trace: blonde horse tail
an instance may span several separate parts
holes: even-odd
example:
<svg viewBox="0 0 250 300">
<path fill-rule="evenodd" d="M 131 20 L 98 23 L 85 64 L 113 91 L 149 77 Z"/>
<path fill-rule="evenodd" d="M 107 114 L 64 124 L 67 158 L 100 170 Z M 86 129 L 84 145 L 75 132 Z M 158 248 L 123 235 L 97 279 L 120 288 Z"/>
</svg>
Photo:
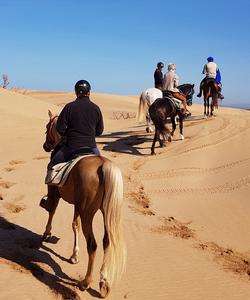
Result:
<svg viewBox="0 0 250 300">
<path fill-rule="evenodd" d="M 122 275 L 125 270 L 126 260 L 126 249 L 122 234 L 122 218 L 121 218 L 123 199 L 123 182 L 122 175 L 120 170 L 113 162 L 108 161 L 104 163 L 102 168 L 104 176 L 104 192 L 103 207 L 104 221 L 105 227 L 107 231 L 109 239 L 109 245 L 105 251 L 103 264 L 106 268 L 106 275 L 110 285 L 114 282 L 120 279 Z"/>
<path fill-rule="evenodd" d="M 140 123 L 144 121 L 145 121 L 146 117 L 146 110 L 147 104 L 145 99 L 145 95 L 143 92 L 140 96 L 139 104 L 138 115 L 137 117 L 139 122 Z"/>
</svg>

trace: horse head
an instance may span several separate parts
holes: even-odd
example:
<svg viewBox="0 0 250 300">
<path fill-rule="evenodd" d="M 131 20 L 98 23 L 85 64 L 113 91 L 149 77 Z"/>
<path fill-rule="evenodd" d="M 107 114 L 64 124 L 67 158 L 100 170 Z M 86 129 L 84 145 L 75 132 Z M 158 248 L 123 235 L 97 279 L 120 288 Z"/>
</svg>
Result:
<svg viewBox="0 0 250 300">
<path fill-rule="evenodd" d="M 43 145 L 43 149 L 47 152 L 49 152 L 53 150 L 59 142 L 61 140 L 61 136 L 60 135 L 57 131 L 56 129 L 56 125 L 58 117 L 56 114 L 54 117 L 50 110 L 48 110 L 48 114 L 50 119 L 46 126 L 46 137 L 45 141 Z"/>
<path fill-rule="evenodd" d="M 195 91 L 194 90 L 194 84 L 185 84 L 178 86 L 178 88 L 184 95 L 185 93 L 186 98 L 186 102 L 188 106 L 191 106 L 192 104 L 192 99 Z"/>
</svg>

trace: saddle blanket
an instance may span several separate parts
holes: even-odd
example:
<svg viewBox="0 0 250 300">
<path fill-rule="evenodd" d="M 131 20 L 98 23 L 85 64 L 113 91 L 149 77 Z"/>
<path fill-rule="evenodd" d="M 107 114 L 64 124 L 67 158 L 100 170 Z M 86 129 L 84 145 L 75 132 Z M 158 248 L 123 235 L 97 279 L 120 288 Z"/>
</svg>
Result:
<svg viewBox="0 0 250 300">
<path fill-rule="evenodd" d="M 52 170 L 49 170 L 45 179 L 45 184 L 51 185 L 55 185 L 59 187 L 62 187 L 66 181 L 68 177 L 70 172 L 77 162 L 82 159 L 86 157 L 93 156 L 98 156 L 94 154 L 88 154 L 86 155 L 82 155 L 69 161 L 57 164 L 54 166 L 53 166 Z"/>
<path fill-rule="evenodd" d="M 183 107 L 182 103 L 179 99 L 172 97 L 172 98 L 168 100 L 172 101 L 173 105 L 177 107 L 177 109 L 181 109 Z"/>
</svg>

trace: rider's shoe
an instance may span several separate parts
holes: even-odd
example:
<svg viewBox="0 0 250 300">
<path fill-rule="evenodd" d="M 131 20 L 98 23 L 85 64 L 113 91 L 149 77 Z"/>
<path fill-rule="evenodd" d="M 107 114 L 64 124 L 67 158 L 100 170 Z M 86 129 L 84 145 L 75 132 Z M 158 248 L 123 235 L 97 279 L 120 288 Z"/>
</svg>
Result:
<svg viewBox="0 0 250 300">
<path fill-rule="evenodd" d="M 184 112 L 182 109 L 182 118 L 186 118 L 190 116 L 192 114 L 188 111 Z"/>
<path fill-rule="evenodd" d="M 40 203 L 39 205 L 46 210 L 46 211 L 51 212 L 55 209 L 58 203 L 60 196 L 58 190 L 56 186 L 52 186 L 48 185 L 48 194 L 43 197 L 40 201 Z"/>
<path fill-rule="evenodd" d="M 46 195 L 40 200 L 40 204 L 39 205 L 47 211 L 50 212 L 52 211 L 52 207 L 51 207 L 49 199 L 48 201 L 48 196 Z"/>
<path fill-rule="evenodd" d="M 224 97 L 221 93 L 218 93 L 219 100 L 220 98 L 221 100 L 225 98 Z"/>
<path fill-rule="evenodd" d="M 200 93 L 196 95 L 198 96 L 196 97 L 199 97 L 199 99 L 202 95 L 202 93 Z"/>
</svg>

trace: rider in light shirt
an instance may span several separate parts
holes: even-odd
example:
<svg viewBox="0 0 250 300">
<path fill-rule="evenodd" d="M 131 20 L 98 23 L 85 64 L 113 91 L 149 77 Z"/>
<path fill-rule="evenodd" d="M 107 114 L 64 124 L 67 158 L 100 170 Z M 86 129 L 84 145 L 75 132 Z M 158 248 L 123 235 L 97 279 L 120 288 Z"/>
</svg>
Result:
<svg viewBox="0 0 250 300">
<path fill-rule="evenodd" d="M 208 57 L 207 59 L 208 63 L 204 65 L 204 67 L 202 73 L 205 74 L 205 78 L 201 81 L 200 86 L 200 91 L 197 97 L 201 97 L 202 95 L 202 90 L 203 84 L 206 79 L 211 79 L 209 78 L 215 79 L 216 82 L 218 86 L 218 94 L 220 99 L 224 99 L 224 97 L 221 93 L 221 77 L 219 69 L 217 65 L 214 61 L 213 57 Z"/>
<path fill-rule="evenodd" d="M 177 88 L 179 84 L 179 78 L 177 74 L 175 72 L 176 68 L 175 64 L 172 63 L 168 65 L 168 72 L 164 75 L 163 82 L 163 94 L 164 92 L 164 91 L 169 92 L 171 93 L 174 98 L 176 98 L 182 102 L 183 106 L 183 113 L 184 117 L 188 116 L 187 113 L 186 100 L 186 96 Z"/>
</svg>

